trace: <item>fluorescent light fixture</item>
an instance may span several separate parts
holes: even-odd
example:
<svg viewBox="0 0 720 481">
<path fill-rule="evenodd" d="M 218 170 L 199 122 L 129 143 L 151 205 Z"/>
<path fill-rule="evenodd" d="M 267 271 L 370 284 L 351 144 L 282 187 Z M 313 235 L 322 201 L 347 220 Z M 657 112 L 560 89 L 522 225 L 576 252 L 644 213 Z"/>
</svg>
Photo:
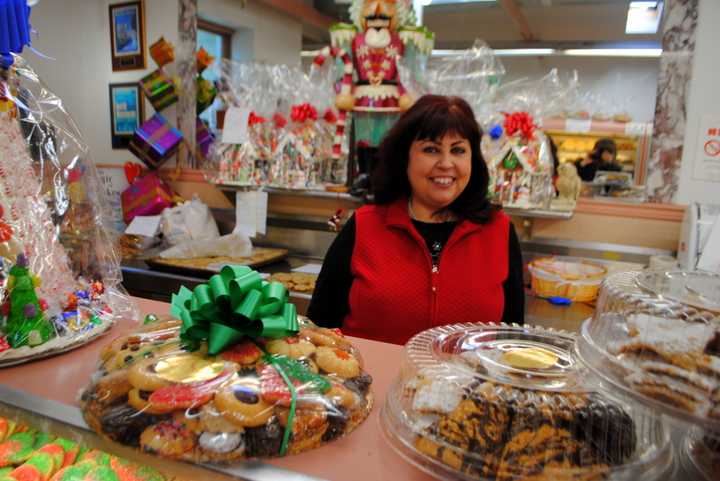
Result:
<svg viewBox="0 0 720 481">
<path fill-rule="evenodd" d="M 498 56 L 540 56 L 551 55 L 555 54 L 556 50 L 551 48 L 520 48 L 516 49 L 497 49 L 493 52 Z"/>
<path fill-rule="evenodd" d="M 662 48 L 598 48 L 596 49 L 590 48 L 588 49 L 569 49 L 562 51 L 562 54 L 566 56 L 586 56 L 609 57 L 649 57 L 647 58 L 660 57 L 662 54 Z"/>
<path fill-rule="evenodd" d="M 630 3 L 628 10 L 625 34 L 653 34 L 657 33 L 662 15 L 663 7 L 663 3 L 655 1 L 635 1 Z"/>
<path fill-rule="evenodd" d="M 543 56 L 555 54 L 556 50 L 551 48 L 519 48 L 517 49 L 498 49 L 494 50 L 495 55 L 500 56 Z M 468 50 L 450 50 L 436 49 L 432 51 L 432 57 L 438 57 L 457 56 L 465 54 Z"/>
</svg>

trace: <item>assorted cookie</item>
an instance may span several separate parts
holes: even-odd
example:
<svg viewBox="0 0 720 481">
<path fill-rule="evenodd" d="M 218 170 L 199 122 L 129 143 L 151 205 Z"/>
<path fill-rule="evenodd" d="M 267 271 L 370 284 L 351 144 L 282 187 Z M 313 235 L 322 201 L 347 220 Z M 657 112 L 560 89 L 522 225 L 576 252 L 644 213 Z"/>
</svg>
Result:
<svg viewBox="0 0 720 481">
<path fill-rule="evenodd" d="M 147 466 L 142 466 L 98 450 L 90 450 L 71 440 L 38 431 L 26 425 L 0 417 L 0 481 L 68 481 L 91 480 L 146 481 L 163 481 L 167 479 L 163 474 Z"/>
<path fill-rule="evenodd" d="M 173 320 L 164 320 L 144 327 L 141 331 L 115 340 L 103 350 L 98 373 L 82 395 L 81 401 L 85 419 L 92 428 L 113 440 L 167 457 L 197 462 L 224 462 L 297 453 L 314 448 L 350 432 L 367 417 L 372 406 L 371 377 L 363 371 L 358 353 L 340 331 L 321 328 L 302 320 L 299 335 L 278 339 L 244 339 L 216 356 L 209 356 L 204 344 L 194 351 L 184 349 L 179 339 L 180 322 Z"/>
</svg>

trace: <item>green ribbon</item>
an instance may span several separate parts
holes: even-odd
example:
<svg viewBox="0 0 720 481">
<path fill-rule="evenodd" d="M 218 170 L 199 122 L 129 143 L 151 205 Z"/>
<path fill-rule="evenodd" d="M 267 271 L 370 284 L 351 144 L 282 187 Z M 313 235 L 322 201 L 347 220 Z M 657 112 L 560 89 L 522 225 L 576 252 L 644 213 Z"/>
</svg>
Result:
<svg viewBox="0 0 720 481">
<path fill-rule="evenodd" d="M 288 293 L 283 284 L 276 282 L 269 283 L 262 280 L 259 273 L 246 266 L 224 266 L 220 273 L 211 277 L 206 284 L 199 285 L 192 291 L 183 286 L 177 294 L 173 294 L 171 302 L 171 313 L 182 321 L 181 339 L 192 344 L 207 339 L 209 355 L 216 355 L 237 342 L 244 336 L 278 338 L 295 335 L 299 332 L 299 328 L 295 306 L 287 302 Z"/>
</svg>

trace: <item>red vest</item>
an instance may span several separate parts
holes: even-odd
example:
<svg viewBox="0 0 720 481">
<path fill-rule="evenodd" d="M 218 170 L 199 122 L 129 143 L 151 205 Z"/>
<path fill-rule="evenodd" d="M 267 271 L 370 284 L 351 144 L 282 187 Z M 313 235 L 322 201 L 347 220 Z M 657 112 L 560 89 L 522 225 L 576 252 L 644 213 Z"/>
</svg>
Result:
<svg viewBox="0 0 720 481">
<path fill-rule="evenodd" d="M 355 212 L 356 236 L 351 263 L 353 281 L 350 292 L 349 311 L 343 322 L 343 330 L 346 334 L 390 343 L 403 344 L 420 331 L 439 325 L 470 322 L 496 323 L 501 320 L 504 306 L 503 283 L 508 276 L 509 217 L 498 211 L 486 225 L 463 221 L 456 227 L 441 253 L 437 271 L 433 271 L 432 260 L 425 242 L 413 225 L 407 211 L 407 199 L 381 206 L 371 205 L 362 207 Z"/>
</svg>

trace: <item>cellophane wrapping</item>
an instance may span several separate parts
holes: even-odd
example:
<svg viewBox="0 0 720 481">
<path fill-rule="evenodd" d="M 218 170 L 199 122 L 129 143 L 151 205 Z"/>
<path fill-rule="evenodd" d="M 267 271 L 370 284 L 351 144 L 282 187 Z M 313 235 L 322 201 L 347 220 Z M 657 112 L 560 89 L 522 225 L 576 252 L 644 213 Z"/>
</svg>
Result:
<svg viewBox="0 0 720 481">
<path fill-rule="evenodd" d="M 300 68 L 283 65 L 270 65 L 259 63 L 240 63 L 226 60 L 215 64 L 220 78 L 219 95 L 227 107 L 241 108 L 249 113 L 247 141 L 242 143 L 224 143 L 220 135 L 205 169 L 210 180 L 214 182 L 256 187 L 267 186 L 298 189 L 321 189 L 325 183 L 344 183 L 346 174 L 347 148 L 342 149 L 339 159 L 332 156 L 335 139 L 335 125 L 338 115 L 333 106 L 335 80 L 331 68 L 315 67 L 306 75 Z"/>
<path fill-rule="evenodd" d="M 287 291 L 280 282 L 263 282 L 258 273 L 242 266 L 226 266 L 221 273 L 193 291 L 183 290 L 173 297 L 173 314 L 184 320 L 160 319 L 113 341 L 102 351 L 98 371 L 81 396 L 81 405 L 88 426 L 114 441 L 166 457 L 193 462 L 229 462 L 252 458 L 283 456 L 313 449 L 349 433 L 365 420 L 373 407 L 372 378 L 364 369 L 359 350 L 338 330 L 321 328 L 297 316 L 293 305 L 287 303 Z M 250 305 L 260 306 L 258 310 L 245 308 Z"/>
<path fill-rule="evenodd" d="M 108 329 L 114 320 L 120 317 L 135 318 L 136 308 L 121 286 L 120 261 L 114 250 L 112 214 L 107 210 L 110 206 L 88 149 L 76 125 L 64 107 L 62 100 L 50 91 L 23 58 L 16 56 L 13 67 L 0 72 L 0 195 L 2 240 L 0 247 L 4 268 L 2 322 L 3 340 L 0 364 L 18 362 L 69 348 L 87 341 Z"/>
</svg>

